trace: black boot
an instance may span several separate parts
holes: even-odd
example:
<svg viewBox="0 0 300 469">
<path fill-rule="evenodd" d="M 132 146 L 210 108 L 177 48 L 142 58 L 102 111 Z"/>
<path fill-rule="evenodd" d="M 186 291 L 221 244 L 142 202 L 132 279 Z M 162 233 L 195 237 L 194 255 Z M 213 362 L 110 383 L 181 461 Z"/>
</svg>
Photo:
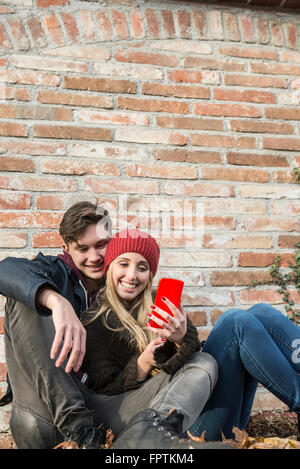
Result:
<svg viewBox="0 0 300 469">
<path fill-rule="evenodd" d="M 105 443 L 106 439 L 106 433 L 103 425 L 97 428 L 95 427 L 82 427 L 72 432 L 68 432 L 66 436 L 66 441 L 71 441 L 76 442 L 80 449 L 100 449 L 101 445 Z"/>
<path fill-rule="evenodd" d="M 156 410 L 148 409 L 135 415 L 124 429 L 119 434 L 113 446 L 114 449 L 232 449 L 231 445 L 221 442 L 206 442 L 202 443 L 181 437 L 183 416 L 175 410 L 169 413 L 166 418 L 162 418 Z"/>
</svg>

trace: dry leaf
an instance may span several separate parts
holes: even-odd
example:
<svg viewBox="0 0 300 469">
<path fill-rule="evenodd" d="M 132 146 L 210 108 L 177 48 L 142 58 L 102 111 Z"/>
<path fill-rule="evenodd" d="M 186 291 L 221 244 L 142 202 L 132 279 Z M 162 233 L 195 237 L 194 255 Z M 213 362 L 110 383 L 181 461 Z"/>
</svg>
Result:
<svg viewBox="0 0 300 469">
<path fill-rule="evenodd" d="M 205 437 L 206 431 L 203 431 L 200 437 L 197 437 L 193 435 L 187 430 L 187 433 L 189 437 L 192 441 L 201 442 L 199 443 L 204 443 L 205 441 Z"/>
<path fill-rule="evenodd" d="M 114 435 L 111 429 L 108 429 L 106 432 L 106 440 L 105 444 L 101 445 L 101 449 L 109 449 L 113 447 L 113 443 Z"/>
<path fill-rule="evenodd" d="M 63 442 L 58 445 L 53 448 L 55 449 L 80 449 L 76 442 L 72 441 L 65 441 L 67 442 Z"/>
</svg>

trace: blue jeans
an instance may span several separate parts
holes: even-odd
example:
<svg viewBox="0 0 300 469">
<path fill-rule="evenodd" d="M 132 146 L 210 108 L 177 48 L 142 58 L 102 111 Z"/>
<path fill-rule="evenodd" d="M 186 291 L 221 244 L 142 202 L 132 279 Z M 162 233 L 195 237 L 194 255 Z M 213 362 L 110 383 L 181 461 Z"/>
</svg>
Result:
<svg viewBox="0 0 300 469">
<path fill-rule="evenodd" d="M 209 335 L 203 350 L 214 357 L 219 367 L 219 378 L 211 396 L 199 417 L 190 429 L 192 434 L 199 436 L 206 430 L 206 441 L 221 440 L 220 429 L 227 438 L 235 438 L 231 430 L 235 426 L 243 430 L 248 423 L 258 383 L 260 383 L 288 406 L 291 411 L 300 413 L 300 359 L 297 355 L 297 347 L 300 352 L 300 328 L 288 319 L 280 312 L 268 304 L 260 303 L 246 310 L 231 309 L 221 315 Z"/>
</svg>

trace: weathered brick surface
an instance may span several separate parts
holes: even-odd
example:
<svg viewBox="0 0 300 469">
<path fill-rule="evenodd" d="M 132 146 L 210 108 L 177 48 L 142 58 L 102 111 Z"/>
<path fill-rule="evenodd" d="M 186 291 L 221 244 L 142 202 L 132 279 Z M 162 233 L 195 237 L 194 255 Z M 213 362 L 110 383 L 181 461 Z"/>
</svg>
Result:
<svg viewBox="0 0 300 469">
<path fill-rule="evenodd" d="M 267 301 L 282 309 L 282 299 L 269 282 L 269 269 L 275 254 L 282 255 L 282 266 L 288 266 L 299 238 L 300 188 L 292 169 L 300 166 L 300 62 L 299 43 L 300 17 L 286 6 L 295 0 L 288 0 L 278 13 L 275 0 L 268 0 L 270 9 L 254 8 L 262 3 L 244 1 L 244 9 L 225 2 L 204 2 L 152 1 L 79 2 L 74 0 L 6 0 L 0 11 L 0 258 L 12 255 L 31 257 L 40 250 L 51 253 L 59 252 L 61 241 L 57 231 L 62 214 L 74 201 L 99 197 L 110 210 L 117 227 L 125 223 L 145 227 L 158 237 L 162 252 L 159 275 L 182 277 L 186 285 L 184 300 L 188 312 L 199 329 L 199 335 L 205 339 L 219 315 L 231 306 L 247 307 L 258 301 Z M 1 379 L 5 372 L 5 356 L 0 352 Z M 246 288 L 253 281 L 264 285 L 256 290 Z M 0 325 L 0 351 L 3 344 L 2 319 Z M 293 291 L 295 303 L 300 301 Z"/>
</svg>

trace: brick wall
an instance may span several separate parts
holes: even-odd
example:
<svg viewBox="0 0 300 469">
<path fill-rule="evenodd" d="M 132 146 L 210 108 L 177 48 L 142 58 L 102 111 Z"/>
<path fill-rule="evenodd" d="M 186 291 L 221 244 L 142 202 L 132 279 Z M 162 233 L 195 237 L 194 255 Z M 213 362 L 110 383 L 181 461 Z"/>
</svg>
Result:
<svg viewBox="0 0 300 469">
<path fill-rule="evenodd" d="M 91 2 L 68 0 L 6 0 L 0 6 L 0 259 L 10 255 L 30 258 L 40 250 L 54 254 L 59 251 L 60 241 L 57 230 L 63 212 L 75 201 L 100 196 L 110 211 L 118 229 L 125 223 L 139 226 L 158 236 L 162 251 L 159 276 L 176 276 L 185 280 L 184 304 L 204 339 L 221 312 L 233 306 L 246 308 L 256 302 L 267 301 L 283 311 L 282 300 L 275 287 L 265 284 L 269 278 L 268 269 L 275 254 L 280 254 L 287 266 L 299 237 L 300 190 L 291 170 L 300 165 L 300 89 L 299 16 L 290 10 L 235 7 L 197 2 L 129 1 Z M 5 377 L 4 335 L 0 335 L 0 379 Z M 4 297 L 1 297 L 0 333 L 3 334 Z M 255 289 L 246 288 L 254 280 L 264 284 Z M 293 291 L 296 304 L 300 300 Z"/>
</svg>

